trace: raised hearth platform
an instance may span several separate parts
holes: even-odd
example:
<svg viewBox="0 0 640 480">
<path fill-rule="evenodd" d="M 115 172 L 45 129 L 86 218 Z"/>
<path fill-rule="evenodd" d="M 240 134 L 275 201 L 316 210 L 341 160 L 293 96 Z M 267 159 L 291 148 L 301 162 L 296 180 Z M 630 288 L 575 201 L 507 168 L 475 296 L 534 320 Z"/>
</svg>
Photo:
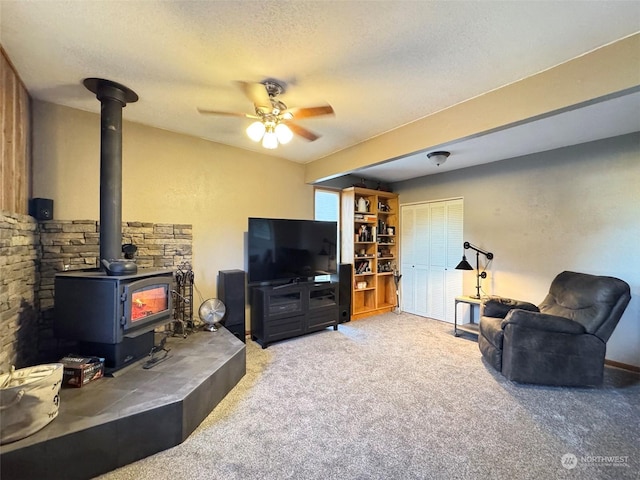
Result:
<svg viewBox="0 0 640 480">
<path fill-rule="evenodd" d="M 23 439 L 0 447 L 0 476 L 3 480 L 60 478 L 71 479 L 88 479 L 182 443 L 213 409 L 240 380 L 246 372 L 246 345 L 223 327 L 216 332 L 198 331 L 186 337 L 169 337 L 165 346 L 170 349 L 169 358 L 150 369 L 142 369 L 143 361 L 130 366 L 110 377 L 102 378 L 80 388 L 62 388 L 60 395 L 59 416 L 40 431 Z"/>
</svg>

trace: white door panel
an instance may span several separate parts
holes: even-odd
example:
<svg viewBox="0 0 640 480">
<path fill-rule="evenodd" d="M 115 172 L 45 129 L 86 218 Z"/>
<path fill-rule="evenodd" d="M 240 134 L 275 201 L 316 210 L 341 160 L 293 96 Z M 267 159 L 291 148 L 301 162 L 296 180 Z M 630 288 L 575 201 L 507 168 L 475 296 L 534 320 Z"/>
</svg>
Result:
<svg viewBox="0 0 640 480">
<path fill-rule="evenodd" d="M 402 257 L 401 270 L 403 276 L 400 286 L 402 294 L 402 310 L 411 313 L 453 323 L 454 315 L 454 298 L 462 294 L 462 272 L 456 271 L 455 267 L 462 257 L 463 249 L 463 199 L 446 201 L 434 202 L 402 206 L 401 219 L 401 253 Z"/>
</svg>

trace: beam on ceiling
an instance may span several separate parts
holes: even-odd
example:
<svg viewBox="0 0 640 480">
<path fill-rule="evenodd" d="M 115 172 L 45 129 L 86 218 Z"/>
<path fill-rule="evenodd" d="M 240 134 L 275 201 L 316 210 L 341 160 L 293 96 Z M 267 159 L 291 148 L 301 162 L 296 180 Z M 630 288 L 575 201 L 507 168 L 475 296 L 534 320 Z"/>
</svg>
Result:
<svg viewBox="0 0 640 480">
<path fill-rule="evenodd" d="M 305 170 L 305 182 L 315 183 L 344 175 L 361 168 L 420 151 L 436 148 L 440 145 L 515 125 L 570 109 L 637 88 L 640 84 L 640 32 L 604 46 L 537 74 L 460 103 L 362 143 L 307 164 Z"/>
</svg>

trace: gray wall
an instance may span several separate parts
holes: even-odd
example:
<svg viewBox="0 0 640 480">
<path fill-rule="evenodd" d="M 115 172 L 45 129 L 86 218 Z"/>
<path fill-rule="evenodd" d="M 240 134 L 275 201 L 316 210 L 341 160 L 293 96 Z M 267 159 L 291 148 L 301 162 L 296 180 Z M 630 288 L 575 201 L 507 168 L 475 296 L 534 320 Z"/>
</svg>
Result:
<svg viewBox="0 0 640 480">
<path fill-rule="evenodd" d="M 538 303 L 543 299 L 554 276 L 564 270 L 619 277 L 631 285 L 632 300 L 607 346 L 607 359 L 640 367 L 640 261 L 638 253 L 640 242 L 640 132 L 614 138 L 420 178 L 394 184 L 402 204 L 464 197 L 464 239 L 492 252 L 495 257 L 488 272 L 489 276 L 482 283 L 484 293 L 513 297 Z M 464 281 L 464 294 L 474 294 L 475 275 L 468 271 Z M 456 162 L 453 154 L 448 162 Z"/>
</svg>

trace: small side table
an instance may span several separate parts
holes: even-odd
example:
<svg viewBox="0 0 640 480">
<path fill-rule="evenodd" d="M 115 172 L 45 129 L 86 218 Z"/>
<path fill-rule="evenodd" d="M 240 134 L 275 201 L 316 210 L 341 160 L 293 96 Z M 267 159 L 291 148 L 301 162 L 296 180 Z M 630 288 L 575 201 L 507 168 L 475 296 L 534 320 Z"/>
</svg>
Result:
<svg viewBox="0 0 640 480">
<path fill-rule="evenodd" d="M 458 297 L 455 297 L 454 320 L 454 336 L 460 336 L 459 331 L 470 333 L 475 335 L 479 335 L 479 328 L 478 324 L 474 322 L 474 318 L 473 311 L 474 307 L 480 308 L 482 300 L 471 296 L 462 296 Z M 470 305 L 470 322 L 465 324 L 458 325 L 457 314 L 457 308 L 459 303 L 464 303 Z"/>
</svg>

